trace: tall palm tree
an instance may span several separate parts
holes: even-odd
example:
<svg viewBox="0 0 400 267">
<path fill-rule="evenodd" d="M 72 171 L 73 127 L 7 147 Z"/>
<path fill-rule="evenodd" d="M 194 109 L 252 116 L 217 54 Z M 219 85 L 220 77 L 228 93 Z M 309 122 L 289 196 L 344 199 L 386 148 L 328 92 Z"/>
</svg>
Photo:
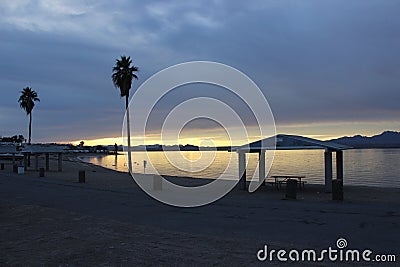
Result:
<svg viewBox="0 0 400 267">
<path fill-rule="evenodd" d="M 138 77 L 136 74 L 139 70 L 138 68 L 132 65 L 132 61 L 130 57 L 121 56 L 121 58 L 116 60 L 115 66 L 113 68 L 112 80 L 115 87 L 120 89 L 120 93 L 121 97 L 125 97 L 126 111 L 127 126 L 128 146 L 128 163 L 129 171 L 132 171 L 131 151 L 130 132 L 129 106 L 129 94 L 132 84 L 133 78 L 138 79 Z"/>
<path fill-rule="evenodd" d="M 29 134 L 28 143 L 30 146 L 31 142 L 32 122 L 32 111 L 35 105 L 35 102 L 40 102 L 40 100 L 36 91 L 32 90 L 32 88 L 30 87 L 25 87 L 21 92 L 21 94 L 18 101 L 20 105 L 21 109 L 25 110 L 27 115 L 29 115 Z"/>
</svg>

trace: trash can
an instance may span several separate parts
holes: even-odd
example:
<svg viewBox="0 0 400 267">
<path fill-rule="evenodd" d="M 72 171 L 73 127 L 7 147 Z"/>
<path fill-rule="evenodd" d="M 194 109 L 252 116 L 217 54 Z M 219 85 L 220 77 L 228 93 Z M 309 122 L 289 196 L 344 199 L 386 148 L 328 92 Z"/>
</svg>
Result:
<svg viewBox="0 0 400 267">
<path fill-rule="evenodd" d="M 18 174 L 24 174 L 24 166 L 18 166 L 17 169 Z"/>
<path fill-rule="evenodd" d="M 343 193 L 343 181 L 339 179 L 334 179 L 336 180 L 332 180 L 332 200 L 343 201 L 344 198 Z"/>
<path fill-rule="evenodd" d="M 294 179 L 288 179 L 286 185 L 286 198 L 289 199 L 296 199 L 297 197 L 297 193 L 298 181 Z"/>
</svg>

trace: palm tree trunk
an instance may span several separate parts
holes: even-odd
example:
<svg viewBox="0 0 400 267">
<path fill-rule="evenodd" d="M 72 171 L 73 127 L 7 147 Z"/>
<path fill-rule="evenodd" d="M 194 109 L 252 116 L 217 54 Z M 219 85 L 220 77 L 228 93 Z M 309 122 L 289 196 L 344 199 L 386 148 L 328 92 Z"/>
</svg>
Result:
<svg viewBox="0 0 400 267">
<path fill-rule="evenodd" d="M 133 171 L 132 167 L 131 152 L 131 142 L 130 137 L 131 139 L 130 132 L 130 126 L 129 109 L 129 96 L 127 93 L 126 98 L 126 110 L 127 128 L 128 146 L 128 167 L 130 172 L 132 173 Z"/>
<path fill-rule="evenodd" d="M 28 143 L 30 146 L 31 142 L 31 138 L 32 124 L 32 114 L 30 111 L 29 116 L 30 116 L 29 123 L 29 136 Z"/>
<path fill-rule="evenodd" d="M 31 145 L 31 139 L 32 123 L 32 112 L 30 112 L 29 115 L 29 123 L 28 136 L 29 134 L 28 140 L 28 144 Z M 31 160 L 30 155 L 30 153 L 28 153 L 28 161 L 27 159 L 28 163 L 28 167 L 30 167 L 31 163 L 30 158 Z"/>
</svg>

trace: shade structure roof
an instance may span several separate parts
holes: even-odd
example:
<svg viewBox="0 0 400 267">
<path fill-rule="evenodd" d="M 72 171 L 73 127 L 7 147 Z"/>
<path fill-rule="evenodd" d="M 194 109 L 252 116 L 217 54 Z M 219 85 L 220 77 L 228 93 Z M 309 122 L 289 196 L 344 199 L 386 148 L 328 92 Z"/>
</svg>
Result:
<svg viewBox="0 0 400 267">
<path fill-rule="evenodd" d="M 17 146 L 11 145 L 0 145 L 0 153 L 5 153 L 10 154 L 17 153 Z"/>
<path fill-rule="evenodd" d="M 23 153 L 61 153 L 65 152 L 66 146 L 52 145 L 27 145 L 20 151 Z"/>
<path fill-rule="evenodd" d="M 339 151 L 344 150 L 352 148 L 351 147 L 339 144 L 332 142 L 323 141 L 306 137 L 298 136 L 294 135 L 278 134 L 278 135 L 267 138 L 237 147 L 232 149 L 232 151 L 241 152 L 247 152 L 251 153 L 254 152 L 258 152 L 261 150 L 294 150 L 317 149 L 322 149 L 326 150 Z"/>
</svg>

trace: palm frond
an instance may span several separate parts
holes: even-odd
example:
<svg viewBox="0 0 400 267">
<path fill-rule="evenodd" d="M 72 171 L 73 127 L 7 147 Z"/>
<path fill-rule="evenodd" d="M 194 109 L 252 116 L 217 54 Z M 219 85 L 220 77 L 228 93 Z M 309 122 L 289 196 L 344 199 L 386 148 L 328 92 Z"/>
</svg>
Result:
<svg viewBox="0 0 400 267">
<path fill-rule="evenodd" d="M 32 88 L 30 87 L 26 87 L 20 92 L 21 94 L 18 100 L 18 101 L 20 105 L 21 109 L 25 110 L 28 116 L 31 113 L 35 105 L 34 101 L 35 102 L 40 102 L 40 100 L 36 91 L 32 90 Z"/>
<path fill-rule="evenodd" d="M 139 71 L 137 67 L 133 66 L 131 66 L 132 62 L 131 58 L 128 56 L 127 58 L 124 54 L 120 59 L 116 59 L 116 61 L 115 65 L 112 70 L 113 71 L 112 78 L 113 83 L 116 88 L 120 89 L 120 93 L 121 97 L 129 95 L 129 92 L 131 88 L 133 78 L 137 80 L 138 76 L 134 73 Z"/>
</svg>

